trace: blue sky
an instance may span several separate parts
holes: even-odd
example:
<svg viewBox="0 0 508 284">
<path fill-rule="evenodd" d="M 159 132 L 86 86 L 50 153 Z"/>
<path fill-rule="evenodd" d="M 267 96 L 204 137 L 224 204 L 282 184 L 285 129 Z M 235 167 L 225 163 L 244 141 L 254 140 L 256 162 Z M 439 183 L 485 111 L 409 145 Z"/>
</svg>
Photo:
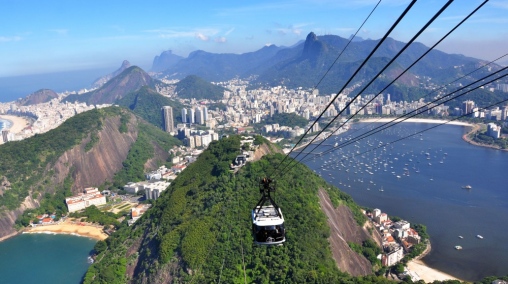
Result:
<svg viewBox="0 0 508 284">
<path fill-rule="evenodd" d="M 228 1 L 115 1 L 25 1 L 21 0 L 13 1 L 0 0 L 0 77 L 100 68 L 118 68 L 123 59 L 148 70 L 155 55 L 170 49 L 175 53 L 184 57 L 194 50 L 203 50 L 216 53 L 241 53 L 255 51 L 267 44 L 290 46 L 303 39 L 312 31 L 318 35 L 331 34 L 347 37 L 353 33 L 376 4 L 378 0 L 334 0 L 248 1 L 244 0 Z M 493 59 L 508 52 L 508 0 L 492 0 L 472 18 L 437 48 L 450 53 L 459 53 L 483 59 Z M 407 5 L 409 1 L 383 0 L 378 8 L 359 34 L 363 38 L 379 39 Z M 476 0 L 456 0 L 418 41 L 431 45 L 480 3 Z M 440 0 L 420 0 L 402 23 L 391 36 L 398 40 L 407 41 L 446 1 Z"/>
</svg>

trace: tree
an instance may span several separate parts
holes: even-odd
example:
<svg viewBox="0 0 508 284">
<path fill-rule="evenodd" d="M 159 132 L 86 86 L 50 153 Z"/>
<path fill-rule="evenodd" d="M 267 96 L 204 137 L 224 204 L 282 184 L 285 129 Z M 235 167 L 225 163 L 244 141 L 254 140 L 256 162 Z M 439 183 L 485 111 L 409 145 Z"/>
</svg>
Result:
<svg viewBox="0 0 508 284">
<path fill-rule="evenodd" d="M 107 245 L 105 241 L 100 240 L 100 241 L 97 242 L 94 247 L 94 252 L 95 250 L 96 254 L 99 254 L 107 249 Z"/>
<path fill-rule="evenodd" d="M 395 267 L 394 265 L 394 272 L 397 274 L 402 274 L 404 271 L 404 265 L 402 263 L 398 263 Z"/>
</svg>

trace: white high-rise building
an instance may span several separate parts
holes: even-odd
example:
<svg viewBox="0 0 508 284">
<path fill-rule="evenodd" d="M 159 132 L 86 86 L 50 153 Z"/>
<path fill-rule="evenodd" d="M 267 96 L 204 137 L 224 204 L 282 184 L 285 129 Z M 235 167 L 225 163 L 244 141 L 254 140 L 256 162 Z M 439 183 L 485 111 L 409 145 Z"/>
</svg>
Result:
<svg viewBox="0 0 508 284">
<path fill-rule="evenodd" d="M 164 124 L 164 130 L 169 133 L 170 132 L 174 132 L 174 128 L 173 111 L 171 106 L 165 106 L 162 108 L 162 112 Z"/>
<path fill-rule="evenodd" d="M 187 110 L 186 108 L 182 108 L 182 114 L 181 112 L 182 118 L 182 122 L 185 123 L 187 122 Z"/>
<path fill-rule="evenodd" d="M 196 123 L 195 122 L 195 112 L 193 108 L 190 108 L 189 110 L 189 114 L 188 118 L 189 118 L 188 122 L 192 124 Z"/>
<path fill-rule="evenodd" d="M 209 120 L 208 114 L 208 110 L 207 106 L 204 106 L 203 109 L 204 120 L 205 122 Z"/>
<path fill-rule="evenodd" d="M 196 107 L 195 111 L 196 115 L 196 124 L 203 125 L 205 122 L 203 111 L 200 107 Z"/>
</svg>

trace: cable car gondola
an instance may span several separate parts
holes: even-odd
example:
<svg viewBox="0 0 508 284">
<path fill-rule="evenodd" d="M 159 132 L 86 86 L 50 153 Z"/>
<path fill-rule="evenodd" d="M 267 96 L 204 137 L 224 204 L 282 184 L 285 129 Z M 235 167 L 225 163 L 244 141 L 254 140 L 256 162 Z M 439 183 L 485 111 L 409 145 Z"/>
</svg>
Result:
<svg viewBox="0 0 508 284">
<path fill-rule="evenodd" d="M 260 200 L 256 205 L 252 211 L 252 219 L 253 223 L 252 228 L 254 240 L 254 243 L 258 245 L 279 245 L 285 242 L 285 236 L 284 219 L 280 209 L 270 196 L 270 192 L 275 192 L 275 186 L 270 185 L 273 181 L 268 178 L 263 178 L 260 182 L 260 192 L 262 196 Z"/>
</svg>

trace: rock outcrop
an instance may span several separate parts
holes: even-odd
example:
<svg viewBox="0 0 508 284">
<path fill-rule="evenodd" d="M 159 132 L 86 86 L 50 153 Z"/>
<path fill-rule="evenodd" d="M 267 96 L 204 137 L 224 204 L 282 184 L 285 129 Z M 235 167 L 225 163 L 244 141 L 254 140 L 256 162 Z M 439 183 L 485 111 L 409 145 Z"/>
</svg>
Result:
<svg viewBox="0 0 508 284">
<path fill-rule="evenodd" d="M 372 265 L 366 258 L 356 253 L 349 247 L 348 242 L 362 243 L 363 241 L 371 238 L 367 230 L 357 225 L 349 208 L 343 204 L 336 208 L 335 209 L 326 191 L 322 189 L 319 192 L 320 205 L 323 211 L 327 215 L 331 233 L 329 239 L 332 255 L 341 271 L 345 271 L 354 276 L 367 275 L 372 273 Z"/>
</svg>

